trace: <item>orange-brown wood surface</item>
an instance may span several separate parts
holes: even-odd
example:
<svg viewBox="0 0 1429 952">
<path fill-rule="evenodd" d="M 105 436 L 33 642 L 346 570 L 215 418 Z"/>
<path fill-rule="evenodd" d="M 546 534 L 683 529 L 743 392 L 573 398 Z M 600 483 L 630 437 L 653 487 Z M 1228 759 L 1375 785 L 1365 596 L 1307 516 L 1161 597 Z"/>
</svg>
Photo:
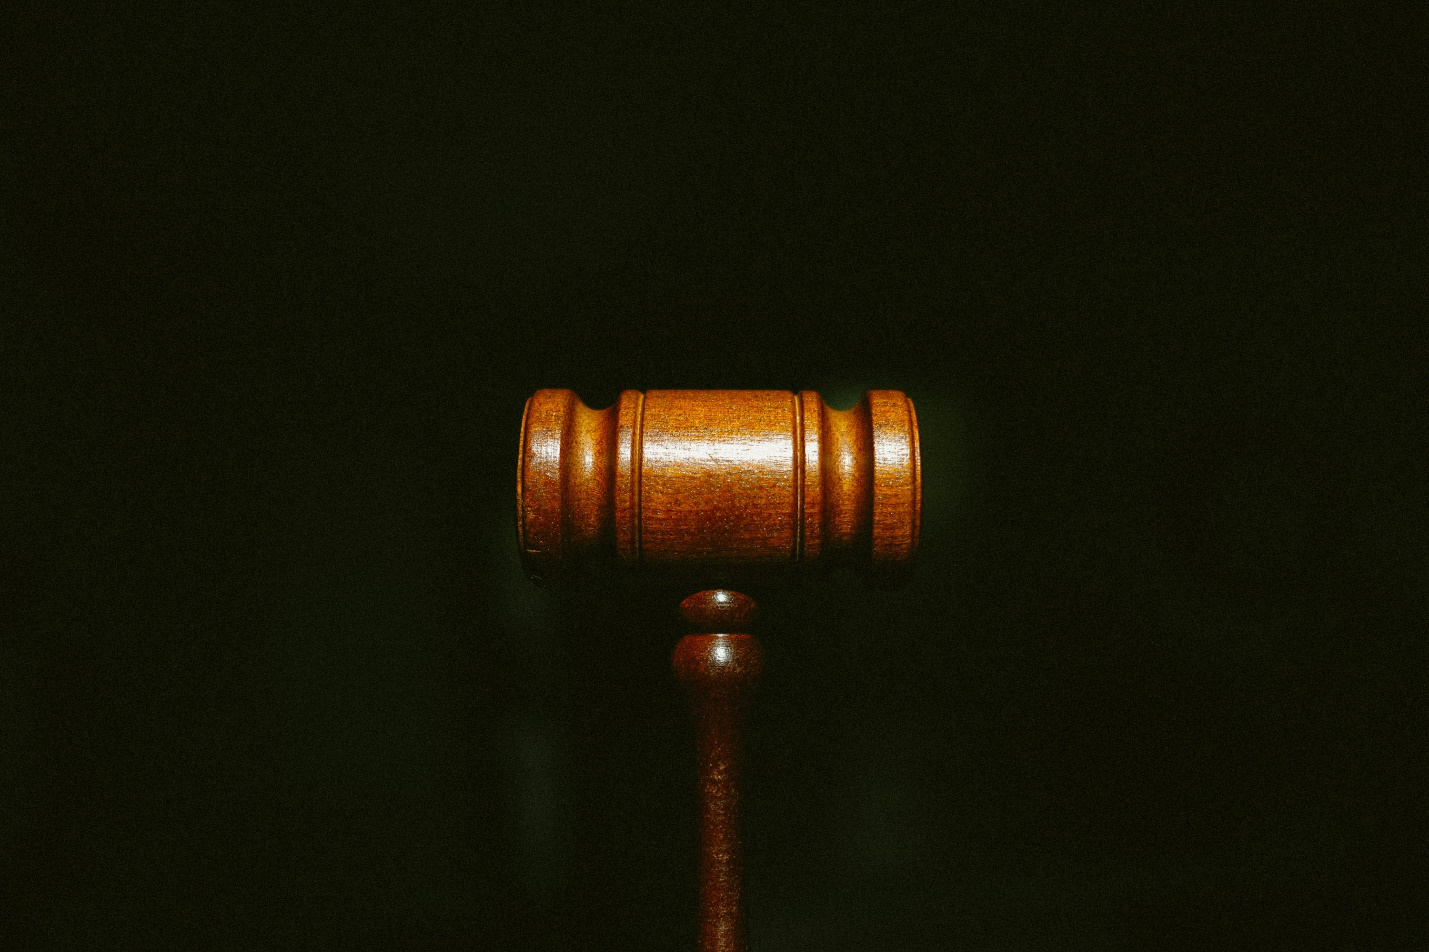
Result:
<svg viewBox="0 0 1429 952">
<path fill-rule="evenodd" d="M 517 495 L 521 551 L 528 569 L 538 575 L 585 560 L 605 558 L 640 564 L 739 565 L 810 562 L 825 559 L 882 564 L 906 563 L 916 553 L 921 506 L 921 478 L 916 417 L 912 402 L 898 390 L 871 390 L 848 411 L 831 411 L 813 391 L 624 391 L 614 407 L 592 411 L 571 390 L 541 390 L 528 400 L 522 426 Z"/>
<path fill-rule="evenodd" d="M 681 603 L 682 616 L 699 632 L 682 638 L 671 659 L 675 673 L 686 689 L 694 718 L 697 744 L 698 802 L 700 831 L 698 952 L 746 952 L 747 942 L 743 905 L 740 830 L 741 795 L 742 723 L 762 665 L 762 651 L 755 637 L 742 632 L 755 617 L 755 600 L 736 592 L 713 590 L 694 594 Z"/>
<path fill-rule="evenodd" d="M 696 577 L 723 569 L 750 568 L 759 577 L 780 566 L 819 562 L 843 562 L 877 567 L 907 564 L 917 550 L 921 509 L 919 441 L 913 404 L 901 391 L 871 390 L 849 411 L 830 410 L 816 393 L 767 390 L 624 391 L 612 408 L 587 408 L 571 390 L 540 390 L 527 401 L 522 425 L 517 487 L 519 545 L 526 568 L 539 577 L 594 560 L 683 568 Z M 699 952 L 745 952 L 739 829 L 742 720 L 763 660 L 759 643 L 743 630 L 754 617 L 754 600 L 736 592 L 709 589 L 685 599 L 680 611 L 696 632 L 678 643 L 672 664 L 690 699 L 697 735 L 700 836 Z"/>
</svg>

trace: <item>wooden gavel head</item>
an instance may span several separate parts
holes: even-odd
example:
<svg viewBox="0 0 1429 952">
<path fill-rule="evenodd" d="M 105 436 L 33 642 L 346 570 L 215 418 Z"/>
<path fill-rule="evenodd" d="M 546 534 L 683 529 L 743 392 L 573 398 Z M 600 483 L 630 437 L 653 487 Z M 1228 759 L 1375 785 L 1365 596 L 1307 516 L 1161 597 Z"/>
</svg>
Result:
<svg viewBox="0 0 1429 952">
<path fill-rule="evenodd" d="M 909 564 L 918 547 L 922 483 L 917 426 L 913 403 L 899 390 L 869 390 L 852 410 L 831 411 L 814 391 L 623 391 L 614 407 L 592 411 L 569 389 L 542 389 L 527 401 L 522 427 L 517 489 L 520 549 L 527 571 L 540 578 L 599 559 L 635 565 L 702 569 L 840 562 L 879 568 Z"/>
</svg>

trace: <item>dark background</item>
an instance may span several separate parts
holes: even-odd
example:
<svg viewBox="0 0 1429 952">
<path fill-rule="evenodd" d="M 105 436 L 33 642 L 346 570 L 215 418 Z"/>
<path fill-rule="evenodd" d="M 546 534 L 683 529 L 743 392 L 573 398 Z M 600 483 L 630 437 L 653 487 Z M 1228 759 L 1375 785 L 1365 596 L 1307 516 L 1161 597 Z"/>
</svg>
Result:
<svg viewBox="0 0 1429 952">
<path fill-rule="evenodd" d="M 1303 6 L 1288 15 L 1155 3 L 1058 12 L 1035 4 L 982 4 L 868 12 L 685 10 L 543 18 L 462 7 L 381 14 L 204 6 L 148 16 L 63 15 L 11 30 L 15 129 L 4 231 L 6 396 L 3 655 L 5 947 L 166 949 L 691 949 L 694 903 L 692 748 L 667 656 L 680 632 L 669 601 L 537 590 L 521 576 L 513 534 L 513 477 L 521 403 L 536 387 L 571 387 L 597 407 L 627 386 L 813 388 L 845 407 L 866 387 L 903 388 L 918 404 L 926 469 L 923 561 L 912 585 L 888 592 L 836 575 L 764 597 L 768 669 L 751 729 L 747 827 L 751 927 L 757 949 L 1423 948 L 1425 659 L 1421 356 L 1411 345 L 1426 243 L 1413 211 L 1425 194 L 1399 104 L 1421 89 L 1424 13 Z"/>
</svg>

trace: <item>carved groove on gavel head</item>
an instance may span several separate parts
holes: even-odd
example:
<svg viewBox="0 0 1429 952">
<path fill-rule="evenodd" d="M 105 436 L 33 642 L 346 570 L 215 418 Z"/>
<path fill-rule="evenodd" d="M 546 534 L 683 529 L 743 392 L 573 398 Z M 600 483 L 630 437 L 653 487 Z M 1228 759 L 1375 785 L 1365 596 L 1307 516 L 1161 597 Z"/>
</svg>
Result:
<svg viewBox="0 0 1429 952">
<path fill-rule="evenodd" d="M 539 577 L 595 560 L 695 568 L 834 562 L 886 567 L 910 562 L 916 551 L 920 529 L 921 479 L 917 424 L 913 403 L 899 390 L 871 390 L 849 411 L 831 411 L 814 391 L 623 391 L 614 407 L 592 411 L 570 390 L 545 388 L 527 400 L 522 426 L 517 488 L 520 547 L 527 570 Z"/>
</svg>

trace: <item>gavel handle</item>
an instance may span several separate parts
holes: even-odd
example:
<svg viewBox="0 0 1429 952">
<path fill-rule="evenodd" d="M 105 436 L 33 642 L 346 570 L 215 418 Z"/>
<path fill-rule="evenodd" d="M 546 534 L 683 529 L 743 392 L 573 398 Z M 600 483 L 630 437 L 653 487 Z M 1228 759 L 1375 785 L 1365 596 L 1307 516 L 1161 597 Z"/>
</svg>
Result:
<svg viewBox="0 0 1429 952">
<path fill-rule="evenodd" d="M 742 722 L 763 658 L 757 639 L 748 634 L 697 634 L 684 637 L 674 651 L 673 668 L 686 689 L 694 717 L 697 742 L 699 837 L 699 952 L 747 952 L 747 938 L 742 902 L 742 872 L 740 838 L 740 789 Z"/>
</svg>

